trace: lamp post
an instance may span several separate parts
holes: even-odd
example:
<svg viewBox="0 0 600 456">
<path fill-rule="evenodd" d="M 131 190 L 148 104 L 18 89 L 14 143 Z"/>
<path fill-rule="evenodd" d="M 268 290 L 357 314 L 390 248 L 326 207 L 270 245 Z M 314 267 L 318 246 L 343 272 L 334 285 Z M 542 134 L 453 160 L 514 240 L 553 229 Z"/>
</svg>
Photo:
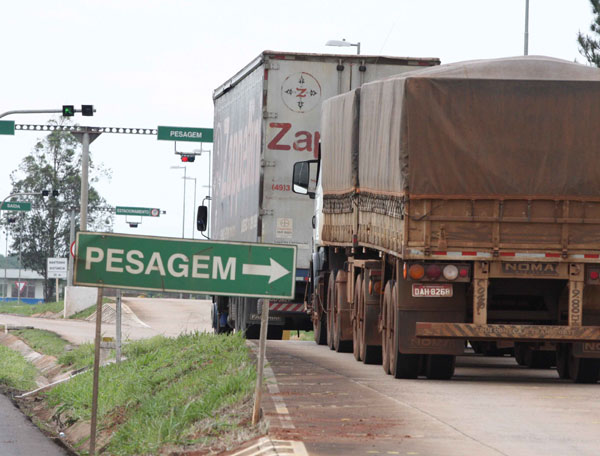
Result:
<svg viewBox="0 0 600 456">
<path fill-rule="evenodd" d="M 325 43 L 326 46 L 348 47 L 354 46 L 357 47 L 357 55 L 360 55 L 360 47 L 361 43 L 359 42 L 355 43 L 347 42 L 345 38 L 340 41 L 341 40 L 330 40 Z"/>
<path fill-rule="evenodd" d="M 174 169 L 183 169 L 184 171 L 184 176 L 183 181 L 184 179 L 183 194 L 183 207 L 182 226 L 182 238 L 184 238 L 185 226 L 185 208 L 186 186 L 186 167 L 184 166 L 172 166 L 169 168 Z"/>
<path fill-rule="evenodd" d="M 197 179 L 192 177 L 184 177 L 185 180 L 193 180 L 194 182 L 194 196 L 193 211 L 197 210 L 196 209 L 196 183 Z M 193 220 L 192 239 L 195 239 L 195 231 L 196 229 L 195 224 L 195 220 Z"/>
</svg>

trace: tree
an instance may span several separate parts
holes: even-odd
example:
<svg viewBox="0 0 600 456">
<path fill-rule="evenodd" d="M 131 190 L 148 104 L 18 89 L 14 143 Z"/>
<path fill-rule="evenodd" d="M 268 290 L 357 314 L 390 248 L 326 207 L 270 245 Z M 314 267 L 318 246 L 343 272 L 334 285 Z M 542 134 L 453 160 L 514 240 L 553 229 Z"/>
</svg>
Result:
<svg viewBox="0 0 600 456">
<path fill-rule="evenodd" d="M 600 0 L 590 0 L 594 17 L 594 19 L 590 27 L 590 31 L 594 34 L 593 36 L 585 35 L 580 32 L 578 32 L 577 40 L 579 45 L 579 51 L 587 60 L 591 64 L 599 68 L 600 66 Z"/>
<path fill-rule="evenodd" d="M 18 213 L 16 223 L 12 226 L 13 240 L 10 247 L 12 253 L 18 253 L 20 247 L 23 267 L 34 270 L 46 277 L 47 258 L 68 257 L 69 251 L 70 213 L 75 212 L 76 230 L 79 226 L 79 211 L 81 188 L 80 172 L 81 168 L 81 155 L 78 141 L 68 132 L 56 130 L 37 143 L 30 155 L 26 156 L 17 169 L 11 173 L 12 193 L 39 192 L 46 190 L 56 190 L 60 193 L 58 197 L 51 196 L 47 198 L 36 197 L 18 198 L 22 201 L 31 201 L 31 211 Z M 88 229 L 100 231 L 112 230 L 112 212 L 92 184 L 97 182 L 100 176 L 110 177 L 110 171 L 95 167 L 90 156 L 88 222 Z M 54 293 L 54 280 L 46 280 L 44 288 L 44 298 L 48 302 Z M 49 124 L 59 125 L 55 121 Z"/>
</svg>

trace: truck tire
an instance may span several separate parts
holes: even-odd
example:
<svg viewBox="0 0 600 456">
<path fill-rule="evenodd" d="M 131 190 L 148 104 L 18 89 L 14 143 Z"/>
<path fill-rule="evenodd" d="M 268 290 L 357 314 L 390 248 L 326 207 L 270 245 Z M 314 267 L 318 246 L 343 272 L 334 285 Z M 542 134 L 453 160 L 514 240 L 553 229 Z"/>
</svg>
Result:
<svg viewBox="0 0 600 456">
<path fill-rule="evenodd" d="M 527 345 L 520 343 L 516 342 L 515 345 L 514 349 L 515 355 L 515 360 L 519 366 L 526 366 L 526 350 L 529 350 L 528 349 Z"/>
<path fill-rule="evenodd" d="M 568 363 L 569 365 L 569 375 L 572 381 L 576 383 L 596 383 L 600 376 L 600 359 L 588 358 L 577 358 L 572 355 L 572 351 L 571 349 Z"/>
<path fill-rule="evenodd" d="M 414 379 L 418 377 L 420 370 L 421 355 L 413 354 L 404 354 L 399 352 L 400 322 L 400 312 L 397 307 L 398 295 L 397 285 L 394 284 L 392 295 L 392 303 L 394 319 L 393 346 L 390 362 L 390 369 L 395 378 L 410 379 Z"/>
<path fill-rule="evenodd" d="M 245 330 L 245 335 L 246 339 L 259 339 L 260 335 L 260 325 L 254 324 L 250 325 L 248 325 Z"/>
<path fill-rule="evenodd" d="M 334 311 L 335 319 L 334 332 L 334 347 L 337 352 L 344 353 L 353 352 L 353 340 L 342 340 L 342 319 L 341 314 L 342 302 L 343 296 L 335 291 L 335 304 Z M 335 283 L 334 286 L 335 289 Z"/>
<path fill-rule="evenodd" d="M 272 340 L 282 340 L 283 334 L 283 327 L 281 326 L 268 326 L 267 333 L 267 339 Z"/>
<path fill-rule="evenodd" d="M 362 331 L 360 323 L 360 314 L 361 316 L 360 304 L 362 293 L 362 280 L 360 275 L 358 275 L 355 282 L 352 312 L 353 345 L 353 350 L 354 358 L 358 361 L 362 361 L 361 352 L 362 354 L 361 345 L 361 339 Z"/>
<path fill-rule="evenodd" d="M 320 295 L 314 295 L 314 302 L 316 305 L 316 311 L 313 310 L 313 324 L 314 338 L 315 342 L 319 345 L 323 345 L 327 344 L 327 314 L 323 305 Z"/>
<path fill-rule="evenodd" d="M 425 374 L 428 379 L 447 380 L 451 378 L 454 374 L 456 357 L 452 355 L 427 355 L 426 358 Z"/>
<path fill-rule="evenodd" d="M 569 358 L 570 344 L 557 344 L 556 349 L 556 368 L 558 375 L 560 379 L 570 379 L 569 366 Z"/>
<path fill-rule="evenodd" d="M 336 297 L 335 294 L 335 278 L 337 274 L 337 270 L 333 270 L 330 274 L 327 291 L 327 329 L 326 333 L 327 343 L 328 347 L 332 350 L 334 350 L 334 306 Z"/>
<path fill-rule="evenodd" d="M 392 303 L 392 291 L 395 282 L 391 280 L 386 283 L 384 290 L 384 294 L 382 318 L 382 366 L 385 373 L 390 375 L 391 371 L 391 361 L 394 344 L 393 342 L 394 334 L 393 321 L 394 323 L 393 311 L 394 309 Z"/>
<path fill-rule="evenodd" d="M 360 303 L 360 312 L 361 332 L 360 337 L 361 343 L 360 348 L 362 361 L 366 364 L 378 364 L 382 363 L 382 347 L 379 345 L 367 345 L 368 335 L 368 331 L 378 326 L 378 316 L 374 315 L 373 312 L 369 313 L 369 307 L 367 304 L 367 295 L 369 292 L 369 285 L 366 278 L 361 280 L 362 288 Z"/>
</svg>

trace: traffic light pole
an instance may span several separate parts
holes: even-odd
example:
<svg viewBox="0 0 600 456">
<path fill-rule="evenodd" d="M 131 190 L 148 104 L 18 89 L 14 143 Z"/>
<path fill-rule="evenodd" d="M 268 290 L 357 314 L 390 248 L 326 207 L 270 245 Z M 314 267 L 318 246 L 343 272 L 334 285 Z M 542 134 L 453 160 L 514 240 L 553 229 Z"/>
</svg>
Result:
<svg viewBox="0 0 600 456">
<path fill-rule="evenodd" d="M 1 114 L 0 113 L 0 118 L 2 118 L 8 115 L 15 114 L 46 114 L 62 113 L 62 110 L 53 109 L 51 110 L 46 109 L 44 110 L 13 110 L 5 112 Z"/>
</svg>

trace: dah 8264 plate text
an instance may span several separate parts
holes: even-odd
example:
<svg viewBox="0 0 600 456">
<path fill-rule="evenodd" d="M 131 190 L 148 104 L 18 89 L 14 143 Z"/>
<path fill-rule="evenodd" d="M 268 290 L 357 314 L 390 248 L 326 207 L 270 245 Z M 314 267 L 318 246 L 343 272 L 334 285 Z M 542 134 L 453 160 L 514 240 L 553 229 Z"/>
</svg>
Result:
<svg viewBox="0 0 600 456">
<path fill-rule="evenodd" d="M 453 289 L 452 284 L 412 284 L 412 297 L 452 297 L 453 293 Z"/>
</svg>

